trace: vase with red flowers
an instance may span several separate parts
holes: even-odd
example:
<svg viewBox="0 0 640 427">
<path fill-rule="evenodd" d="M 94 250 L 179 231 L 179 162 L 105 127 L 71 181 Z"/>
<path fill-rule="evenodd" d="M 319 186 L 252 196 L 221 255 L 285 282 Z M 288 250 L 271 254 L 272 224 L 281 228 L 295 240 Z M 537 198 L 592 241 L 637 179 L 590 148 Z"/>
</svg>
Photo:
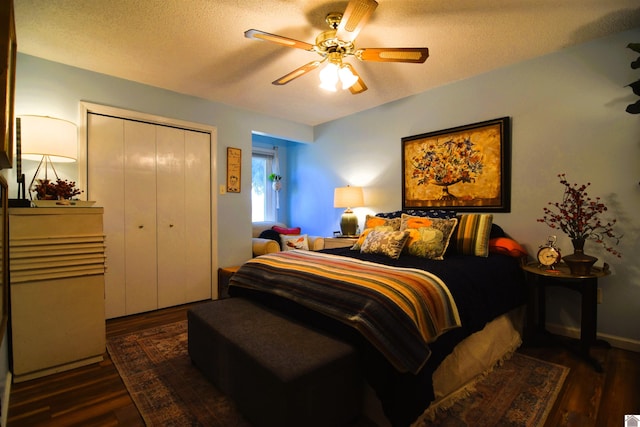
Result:
<svg viewBox="0 0 640 427">
<path fill-rule="evenodd" d="M 33 188 L 36 194 L 37 199 L 42 200 L 68 200 L 82 193 L 82 191 L 76 187 L 76 182 L 58 179 L 54 182 L 47 179 L 37 179 L 37 183 Z"/>
<path fill-rule="evenodd" d="M 622 237 L 614 232 L 613 228 L 616 223 L 615 219 L 606 220 L 601 217 L 608 209 L 599 197 L 591 198 L 586 191 L 591 184 L 572 184 L 567 181 L 565 174 L 559 174 L 560 182 L 564 187 L 564 194 L 561 202 L 548 202 L 549 207 L 543 207 L 544 216 L 536 221 L 545 223 L 553 229 L 559 229 L 566 233 L 571 240 L 574 247 L 574 253 L 563 257 L 564 262 L 568 265 L 572 274 L 577 275 L 589 275 L 592 266 L 598 259 L 584 253 L 584 247 L 585 241 L 590 240 L 602 245 L 606 251 L 619 258 L 622 254 L 606 241 L 612 241 L 617 245 Z"/>
</svg>

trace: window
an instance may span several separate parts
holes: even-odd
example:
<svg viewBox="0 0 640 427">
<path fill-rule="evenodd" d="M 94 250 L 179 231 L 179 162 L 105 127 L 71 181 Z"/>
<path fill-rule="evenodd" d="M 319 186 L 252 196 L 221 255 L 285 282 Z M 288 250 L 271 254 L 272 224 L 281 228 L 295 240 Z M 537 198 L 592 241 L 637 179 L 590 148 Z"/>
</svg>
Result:
<svg viewBox="0 0 640 427">
<path fill-rule="evenodd" d="M 277 221 L 276 208 L 276 192 L 272 190 L 272 184 L 268 177 L 272 172 L 276 153 L 275 150 L 254 148 L 252 154 L 252 190 L 251 194 L 252 212 L 252 221 Z"/>
</svg>

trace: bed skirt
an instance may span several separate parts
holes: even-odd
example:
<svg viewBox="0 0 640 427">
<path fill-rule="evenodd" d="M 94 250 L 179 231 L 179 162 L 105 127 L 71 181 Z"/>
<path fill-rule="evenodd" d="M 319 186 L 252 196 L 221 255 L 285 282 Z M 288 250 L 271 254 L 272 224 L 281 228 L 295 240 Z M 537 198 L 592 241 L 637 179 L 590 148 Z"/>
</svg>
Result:
<svg viewBox="0 0 640 427">
<path fill-rule="evenodd" d="M 526 309 L 522 306 L 494 319 L 481 330 L 469 336 L 454 348 L 453 352 L 447 356 L 433 374 L 434 391 L 436 399 L 411 426 L 418 427 L 427 426 L 429 421 L 433 419 L 438 410 L 447 408 L 466 395 L 468 388 L 503 360 L 508 359 L 522 343 L 522 331 Z M 363 412 L 366 417 L 380 427 L 385 427 L 391 425 L 383 413 L 381 405 L 374 390 L 366 384 L 365 391 Z"/>
</svg>

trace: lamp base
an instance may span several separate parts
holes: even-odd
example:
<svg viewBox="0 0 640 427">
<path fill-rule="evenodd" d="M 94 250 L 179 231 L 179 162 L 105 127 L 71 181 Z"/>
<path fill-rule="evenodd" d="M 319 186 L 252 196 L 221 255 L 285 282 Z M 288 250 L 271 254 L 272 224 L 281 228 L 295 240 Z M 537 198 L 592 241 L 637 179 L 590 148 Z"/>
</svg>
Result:
<svg viewBox="0 0 640 427">
<path fill-rule="evenodd" d="M 348 208 L 343 214 L 341 218 L 340 226 L 341 232 L 343 236 L 357 236 L 358 220 L 356 215 Z"/>
</svg>

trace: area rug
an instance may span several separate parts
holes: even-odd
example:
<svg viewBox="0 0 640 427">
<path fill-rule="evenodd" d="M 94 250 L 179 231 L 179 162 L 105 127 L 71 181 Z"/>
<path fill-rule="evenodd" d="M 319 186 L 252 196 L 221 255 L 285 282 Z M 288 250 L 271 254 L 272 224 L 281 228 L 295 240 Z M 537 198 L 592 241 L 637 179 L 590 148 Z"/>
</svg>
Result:
<svg viewBox="0 0 640 427">
<path fill-rule="evenodd" d="M 204 378 L 191 362 L 187 351 L 187 321 L 183 321 L 107 339 L 107 350 L 129 393 L 147 426 L 180 426 L 249 427 L 231 401 Z"/>
<path fill-rule="evenodd" d="M 148 426 L 199 426 L 242 427 L 249 426 L 232 402 L 203 377 L 191 363 L 187 348 L 187 321 L 182 321 L 162 326 L 109 338 L 107 342 L 107 350 L 138 410 Z M 470 392 L 446 410 L 439 411 L 435 420 L 429 421 L 426 426 L 542 426 L 560 390 L 569 369 L 517 353 L 476 384 Z"/>
<path fill-rule="evenodd" d="M 543 426 L 569 372 L 569 368 L 530 357 L 516 352 L 511 358 L 505 361 L 462 393 L 462 397 L 446 409 L 438 412 L 435 420 L 431 420 L 424 425 L 442 427 L 481 427 L 508 426 L 539 427 Z"/>
</svg>

